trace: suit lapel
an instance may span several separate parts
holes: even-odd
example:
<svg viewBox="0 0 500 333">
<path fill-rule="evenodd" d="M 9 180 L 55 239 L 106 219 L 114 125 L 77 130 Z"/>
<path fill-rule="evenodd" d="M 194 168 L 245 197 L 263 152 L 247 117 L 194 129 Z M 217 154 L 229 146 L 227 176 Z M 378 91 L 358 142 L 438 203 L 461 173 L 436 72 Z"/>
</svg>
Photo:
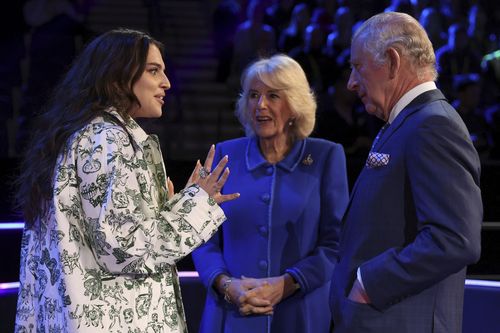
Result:
<svg viewBox="0 0 500 333">
<path fill-rule="evenodd" d="M 396 131 L 401 127 L 408 117 L 419 110 L 425 105 L 438 100 L 446 100 L 446 99 L 439 89 L 436 89 L 425 92 L 418 96 L 405 107 L 397 116 L 379 140 L 377 144 L 377 149 L 382 148 L 385 143 L 392 135 Z M 345 221 L 345 218 L 349 211 L 351 204 L 353 198 L 356 192 L 359 181 L 365 170 L 366 165 L 361 171 L 356 181 L 350 196 L 349 202 L 342 219 L 342 225 Z"/>
<path fill-rule="evenodd" d="M 425 92 L 418 96 L 405 107 L 396 117 L 393 122 L 388 128 L 380 139 L 377 145 L 378 149 L 382 148 L 385 143 L 392 135 L 396 131 L 401 127 L 408 118 L 410 116 L 419 110 L 424 106 L 432 102 L 439 100 L 446 100 L 443 94 L 438 89 L 434 89 Z"/>
</svg>

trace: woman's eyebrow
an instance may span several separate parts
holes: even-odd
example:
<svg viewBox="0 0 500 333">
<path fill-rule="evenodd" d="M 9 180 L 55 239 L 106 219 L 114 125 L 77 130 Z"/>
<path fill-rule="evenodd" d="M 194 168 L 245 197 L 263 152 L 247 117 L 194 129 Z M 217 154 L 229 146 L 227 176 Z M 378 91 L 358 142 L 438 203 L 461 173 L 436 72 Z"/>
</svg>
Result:
<svg viewBox="0 0 500 333">
<path fill-rule="evenodd" d="M 163 66 L 159 63 L 153 62 L 149 62 L 145 64 L 148 66 L 156 66 L 162 69 L 163 69 Z"/>
</svg>

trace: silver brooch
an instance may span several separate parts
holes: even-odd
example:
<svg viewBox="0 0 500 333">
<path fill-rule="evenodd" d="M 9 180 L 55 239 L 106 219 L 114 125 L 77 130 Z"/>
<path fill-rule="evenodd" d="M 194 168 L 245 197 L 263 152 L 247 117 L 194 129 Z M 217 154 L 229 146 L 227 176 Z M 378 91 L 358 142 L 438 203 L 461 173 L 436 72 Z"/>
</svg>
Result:
<svg viewBox="0 0 500 333">
<path fill-rule="evenodd" d="M 307 165 L 307 166 L 311 165 L 314 161 L 311 156 L 311 154 L 308 154 L 306 158 L 304 158 L 304 161 L 303 159 L 302 164 Z"/>
</svg>

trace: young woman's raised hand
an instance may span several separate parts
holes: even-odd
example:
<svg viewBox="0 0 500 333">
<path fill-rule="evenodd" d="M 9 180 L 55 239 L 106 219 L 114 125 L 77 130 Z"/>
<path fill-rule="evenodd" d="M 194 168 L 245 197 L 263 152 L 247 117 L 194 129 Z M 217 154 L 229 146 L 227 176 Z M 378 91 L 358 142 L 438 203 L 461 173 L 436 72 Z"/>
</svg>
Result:
<svg viewBox="0 0 500 333">
<path fill-rule="evenodd" d="M 240 193 L 222 194 L 221 191 L 229 175 L 229 168 L 225 167 L 228 161 L 228 157 L 227 155 L 222 158 L 211 173 L 212 165 L 215 153 L 215 146 L 212 145 L 207 155 L 204 165 L 202 166 L 199 160 L 198 160 L 194 169 L 188 181 L 187 186 L 193 184 L 197 184 L 204 190 L 218 203 L 220 203 L 238 198 Z"/>
</svg>

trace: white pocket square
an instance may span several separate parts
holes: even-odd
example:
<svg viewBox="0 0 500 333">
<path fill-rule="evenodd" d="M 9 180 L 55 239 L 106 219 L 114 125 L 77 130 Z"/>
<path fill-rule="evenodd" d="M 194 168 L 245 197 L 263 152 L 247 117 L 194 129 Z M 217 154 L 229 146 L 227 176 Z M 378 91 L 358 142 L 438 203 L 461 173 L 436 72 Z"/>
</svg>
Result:
<svg viewBox="0 0 500 333">
<path fill-rule="evenodd" d="M 366 167 L 370 168 L 374 168 L 383 166 L 388 165 L 390 158 L 390 154 L 387 154 L 375 152 L 370 152 L 366 161 Z"/>
</svg>

